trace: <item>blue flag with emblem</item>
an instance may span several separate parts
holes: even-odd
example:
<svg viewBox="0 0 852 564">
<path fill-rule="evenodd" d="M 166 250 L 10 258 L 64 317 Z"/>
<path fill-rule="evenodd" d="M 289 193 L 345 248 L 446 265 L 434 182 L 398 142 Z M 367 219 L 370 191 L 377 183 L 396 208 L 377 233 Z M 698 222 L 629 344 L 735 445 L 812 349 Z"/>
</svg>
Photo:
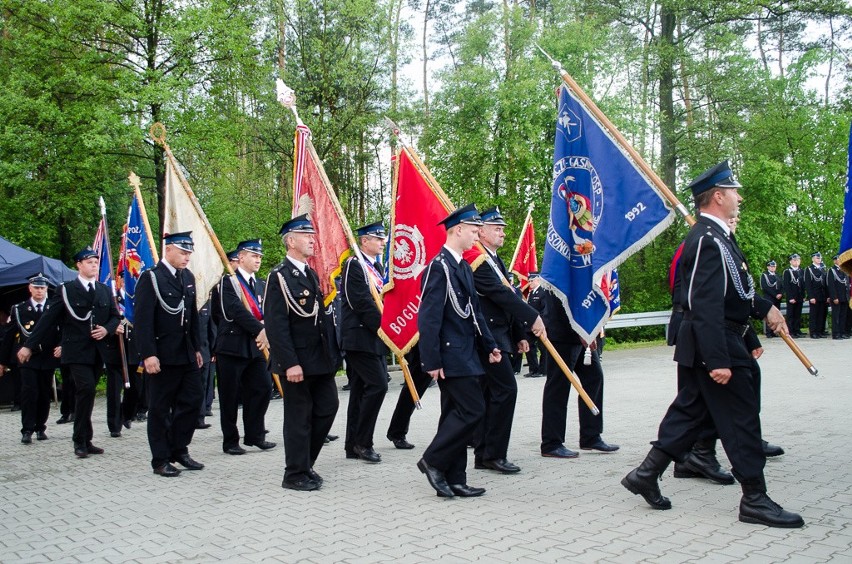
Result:
<svg viewBox="0 0 852 564">
<path fill-rule="evenodd" d="M 117 275 L 122 279 L 124 315 L 131 324 L 135 322 L 134 308 L 136 287 L 142 272 L 156 265 L 156 259 L 151 244 L 152 239 L 147 231 L 146 222 L 136 194 L 133 198 L 129 209 L 127 225 L 123 236 L 121 252 L 119 258 Z"/>
<path fill-rule="evenodd" d="M 613 306 L 606 291 L 601 287 L 602 279 L 634 253 L 646 245 L 674 221 L 673 213 L 648 178 L 570 90 L 564 84 L 559 88 L 550 215 L 540 276 L 544 285 L 558 297 L 565 308 L 573 329 L 587 342 L 591 342 L 611 315 Z"/>
<path fill-rule="evenodd" d="M 850 125 L 850 134 L 848 152 L 847 176 L 844 201 L 844 211 L 840 239 L 839 254 L 840 266 L 846 273 L 852 275 L 852 125 Z"/>
</svg>

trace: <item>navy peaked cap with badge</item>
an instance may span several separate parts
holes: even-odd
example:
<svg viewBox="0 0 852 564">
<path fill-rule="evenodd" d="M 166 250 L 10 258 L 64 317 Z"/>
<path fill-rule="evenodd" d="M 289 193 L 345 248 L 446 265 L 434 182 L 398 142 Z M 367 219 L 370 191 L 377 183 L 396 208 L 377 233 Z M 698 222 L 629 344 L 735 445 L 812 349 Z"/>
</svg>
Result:
<svg viewBox="0 0 852 564">
<path fill-rule="evenodd" d="M 356 234 L 358 237 L 365 236 L 371 236 L 379 238 L 386 238 L 387 235 L 384 227 L 382 221 L 377 222 L 373 223 L 362 226 L 356 229 Z"/>
<path fill-rule="evenodd" d="M 499 207 L 495 206 L 485 210 L 480 214 L 482 222 L 485 224 L 492 225 L 503 226 L 507 225 L 505 220 L 500 211 Z"/>
<path fill-rule="evenodd" d="M 238 248 L 234 250 L 230 251 L 226 254 L 226 255 L 229 261 L 233 261 L 238 260 L 239 252 Z"/>
<path fill-rule="evenodd" d="M 447 230 L 461 223 L 480 226 L 484 224 L 474 204 L 471 203 L 463 207 L 457 209 L 452 212 L 439 223 L 444 225 Z"/>
<path fill-rule="evenodd" d="M 777 266 L 775 261 L 773 260 L 771 260 L 766 263 L 767 268 L 768 267 L 772 267 Z"/>
<path fill-rule="evenodd" d="M 788 256 L 788 260 L 800 259 L 800 255 L 796 253 L 794 253 Z"/>
<path fill-rule="evenodd" d="M 694 179 L 688 187 L 692 192 L 694 197 L 715 187 L 726 188 L 738 188 L 742 187 L 740 183 L 736 181 L 730 168 L 727 160 L 726 160 L 708 169 Z"/>
<path fill-rule="evenodd" d="M 282 236 L 292 232 L 301 233 L 309 233 L 314 234 L 316 232 L 307 214 L 302 214 L 291 219 L 284 223 L 278 233 Z"/>
<path fill-rule="evenodd" d="M 166 245 L 173 245 L 178 248 L 185 251 L 190 252 L 194 252 L 194 243 L 191 236 L 191 231 L 187 231 L 185 232 L 171 233 L 164 236 L 163 240 Z"/>
<path fill-rule="evenodd" d="M 73 257 L 75 262 L 80 262 L 92 257 L 97 257 L 99 256 L 97 252 L 93 250 L 91 246 L 87 246 L 76 253 Z"/>
<path fill-rule="evenodd" d="M 811 253 L 811 257 L 814 258 L 822 258 L 822 256 L 820 252 L 818 251 Z"/>
<path fill-rule="evenodd" d="M 528 278 L 530 281 L 534 279 L 539 278 L 540 274 L 537 272 L 530 272 Z"/>
<path fill-rule="evenodd" d="M 262 245 L 261 239 L 253 239 L 240 242 L 237 247 L 236 252 L 238 253 L 241 251 L 246 251 L 263 256 Z"/>
<path fill-rule="evenodd" d="M 49 284 L 49 280 L 41 273 L 32 276 L 28 278 L 29 283 L 34 287 L 47 287 Z"/>
<path fill-rule="evenodd" d="M 833 260 L 838 260 L 839 258 L 839 254 L 835 254 L 833 257 Z"/>
</svg>

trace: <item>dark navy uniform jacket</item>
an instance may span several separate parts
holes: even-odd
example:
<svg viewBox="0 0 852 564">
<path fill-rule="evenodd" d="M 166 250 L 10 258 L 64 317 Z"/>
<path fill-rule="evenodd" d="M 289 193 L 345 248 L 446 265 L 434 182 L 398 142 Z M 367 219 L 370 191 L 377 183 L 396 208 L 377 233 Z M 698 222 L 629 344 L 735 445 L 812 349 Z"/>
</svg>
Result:
<svg viewBox="0 0 852 564">
<path fill-rule="evenodd" d="M 120 322 L 120 316 L 109 288 L 99 282 L 94 283 L 94 298 L 89 293 L 78 278 L 61 285 L 54 296 L 50 298 L 45 312 L 24 346 L 35 351 L 54 339 L 56 324 L 61 327 L 62 364 L 96 364 L 99 356 L 102 363 L 117 364 L 121 362 L 117 340 L 115 332 Z M 97 325 L 104 327 L 109 334 L 101 340 L 96 340 L 91 337 L 91 329 Z M 63 297 L 63 287 L 73 314 L 80 318 L 85 318 L 91 311 L 91 317 L 81 322 L 68 312 Z"/>
<path fill-rule="evenodd" d="M 472 272 L 469 266 L 463 259 L 460 264 L 445 246 L 430 263 L 422 278 L 422 296 L 418 317 L 419 343 L 422 369 L 426 372 L 443 368 L 445 377 L 482 376 L 486 372 L 480 361 L 477 346 L 482 352 L 489 353 L 498 347 L 485 321 L 475 289 Z M 456 310 L 448 291 L 453 293 L 455 301 L 463 312 L 470 303 L 472 311 L 469 317 L 463 319 Z"/>
<path fill-rule="evenodd" d="M 161 260 L 155 267 L 143 273 L 137 285 L 135 311 L 135 333 L 138 350 L 143 361 L 152 356 L 157 356 L 161 364 L 177 366 L 188 364 L 196 364 L 195 352 L 200 352 L 200 326 L 196 301 L 195 276 L 187 269 L 182 269 L 182 283 Z M 162 307 L 154 291 L 153 280 L 155 279 L 164 303 L 170 308 L 177 308 L 183 299 L 185 310 L 181 313 L 171 313 Z"/>
<path fill-rule="evenodd" d="M 303 274 L 290 259 L 286 258 L 271 271 L 267 279 L 264 306 L 265 324 L 270 345 L 270 362 L 273 372 L 283 376 L 289 368 L 300 365 L 305 376 L 330 374 L 336 372 L 340 364 L 340 356 L 336 344 L 331 308 L 326 309 L 323 303 L 324 299 L 316 272 L 307 265 Z M 291 297 L 304 313 L 312 313 L 317 308 L 316 316 L 304 317 L 287 302 Z"/>
<path fill-rule="evenodd" d="M 232 275 L 225 275 L 220 281 L 213 293 L 211 304 L 212 318 L 217 328 L 213 351 L 217 354 L 226 354 L 242 358 L 255 358 L 263 354 L 257 347 L 255 340 L 258 334 L 264 329 L 264 325 L 246 308 L 242 301 L 242 286 L 238 293 L 234 285 Z M 255 284 L 255 291 L 258 304 L 262 309 L 262 298 L 265 288 L 265 283 L 257 278 Z M 234 275 L 240 283 L 249 284 L 238 270 Z"/>
<path fill-rule="evenodd" d="M 34 330 L 37 324 L 47 311 L 50 302 L 46 300 L 42 313 L 38 313 L 31 299 L 27 299 L 11 308 L 9 330 L 4 337 L 0 346 L 0 364 L 8 366 L 18 365 L 17 353 L 24 345 L 28 337 Z M 61 336 L 61 329 L 58 325 L 54 325 L 54 331 L 47 335 L 44 342 L 39 343 L 36 348 L 32 350 L 32 357 L 24 366 L 39 370 L 54 369 L 59 367 L 59 360 L 53 356 L 53 349 L 60 344 Z"/>
<path fill-rule="evenodd" d="M 804 279 L 808 299 L 814 299 L 818 302 L 825 302 L 828 296 L 826 275 L 827 273 L 825 269 L 812 264 L 805 270 Z"/>
<path fill-rule="evenodd" d="M 503 283 L 502 279 L 487 261 L 482 261 L 475 270 L 473 276 L 475 286 L 485 318 L 499 349 L 503 352 L 516 353 L 518 342 L 527 338 L 527 333 L 539 314 L 530 306 L 509 286 Z M 485 251 L 505 278 L 508 279 L 508 270 L 499 256 L 492 254 L 486 249 Z"/>
<path fill-rule="evenodd" d="M 802 269 L 793 270 L 792 268 L 788 268 L 783 272 L 782 281 L 783 290 L 787 300 L 795 299 L 800 304 L 804 296 L 803 275 Z"/>
<path fill-rule="evenodd" d="M 754 294 L 754 286 L 749 274 L 745 258 L 732 237 L 728 236 L 720 225 L 701 215 L 686 237 L 679 267 L 681 289 L 681 305 L 684 311 L 684 318 L 677 335 L 675 361 L 687 367 L 702 366 L 709 371 L 719 368 L 730 368 L 734 366 L 752 367 L 751 345 L 744 337 L 750 317 L 763 319 L 772 307 L 770 302 Z"/>
<path fill-rule="evenodd" d="M 341 332 L 342 349 L 384 355 L 388 349 L 378 336 L 378 332 L 381 321 L 381 313 L 374 299 L 369 284 L 375 284 L 365 267 L 357 257 L 350 257 L 344 265 L 341 282 Z"/>
<path fill-rule="evenodd" d="M 833 300 L 837 299 L 840 302 L 848 302 L 850 295 L 850 277 L 836 265 L 831 268 L 827 275 L 828 281 L 829 297 Z"/>
</svg>

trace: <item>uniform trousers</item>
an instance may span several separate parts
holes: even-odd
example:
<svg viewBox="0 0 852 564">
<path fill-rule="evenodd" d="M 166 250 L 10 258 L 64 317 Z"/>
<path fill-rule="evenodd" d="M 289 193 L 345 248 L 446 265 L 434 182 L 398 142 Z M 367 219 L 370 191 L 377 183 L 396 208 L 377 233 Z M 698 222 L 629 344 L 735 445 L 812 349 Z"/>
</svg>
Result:
<svg viewBox="0 0 852 564">
<path fill-rule="evenodd" d="M 595 416 L 582 400 L 578 397 L 579 439 L 581 447 L 595 443 L 600 437 L 603 430 L 603 373 L 597 350 L 592 352 L 592 364 L 588 366 L 583 364 L 585 348 L 580 344 L 573 344 L 553 342 L 554 347 L 569 367 L 578 377 L 583 387 L 600 411 L 600 415 Z M 547 368 L 547 376 L 543 392 L 542 409 L 541 453 L 547 453 L 564 445 L 565 439 L 568 401 L 570 396 L 571 384 L 556 362 L 550 359 Z"/>
<path fill-rule="evenodd" d="M 55 368 L 40 369 L 23 366 L 19 368 L 21 382 L 21 410 L 22 432 L 32 433 L 46 430 L 46 423 L 49 416 L 50 404 L 52 396 L 52 387 Z"/>
<path fill-rule="evenodd" d="M 115 433 L 121 431 L 123 420 L 127 418 L 122 414 L 122 391 L 125 389 L 122 369 L 121 365 L 108 364 L 105 371 L 106 375 L 107 423 L 109 431 Z"/>
<path fill-rule="evenodd" d="M 473 443 L 475 447 L 474 454 L 477 459 L 487 460 L 506 459 L 511 432 L 518 390 L 513 368 L 507 354 L 503 352 L 500 363 L 492 364 L 488 362 L 488 357 L 480 354 L 480 359 L 487 373 L 480 377 L 480 385 L 485 404 L 485 414 L 474 434 Z"/>
<path fill-rule="evenodd" d="M 390 441 L 405 439 L 409 430 L 411 417 L 416 407 L 407 385 L 401 388 L 397 403 L 391 418 L 386 436 Z M 409 367 L 412 380 L 419 397 L 422 397 L 433 380 L 429 374 L 422 371 L 420 361 L 419 348 L 414 347 L 405 357 Z"/>
<path fill-rule="evenodd" d="M 221 425 L 223 436 L 223 450 L 238 446 L 240 437 L 237 425 L 238 407 L 241 400 L 245 443 L 258 444 L 265 440 L 265 417 L 271 397 L 271 381 L 266 369 L 266 363 L 264 357 L 244 358 L 220 353 L 217 357 L 219 372 L 218 387 Z M 199 410 L 204 403 L 204 392 L 199 399 Z M 199 412 L 199 417 L 203 417 L 203 412 Z"/>
<path fill-rule="evenodd" d="M 63 416 L 69 416 L 75 413 L 75 408 L 76 388 L 68 365 L 61 365 L 60 368 L 62 383 L 60 410 L 60 414 Z"/>
<path fill-rule="evenodd" d="M 423 458 L 426 462 L 444 473 L 449 484 L 466 484 L 467 444 L 485 412 L 485 403 L 479 383 L 479 375 L 446 378 L 438 380 L 441 393 L 441 413 L 436 434 L 432 441 L 423 454 Z"/>
<path fill-rule="evenodd" d="M 832 304 L 832 337 L 839 337 L 843 336 L 846 329 L 847 321 L 847 317 L 849 314 L 849 302 L 840 302 L 837 304 Z"/>
<path fill-rule="evenodd" d="M 122 421 L 132 421 L 136 416 L 140 393 L 140 384 L 141 378 L 136 374 L 134 365 L 128 364 L 128 375 L 129 387 L 124 388 L 120 411 Z M 122 375 L 122 386 L 123 384 L 123 373 Z"/>
<path fill-rule="evenodd" d="M 538 339 L 532 338 L 529 342 L 529 351 L 526 353 L 526 357 L 528 365 L 528 373 L 541 373 L 540 368 L 539 356 L 541 344 Z"/>
<path fill-rule="evenodd" d="M 161 371 L 155 375 L 148 374 L 149 400 L 147 423 L 147 432 L 149 444 L 152 454 L 152 468 L 157 468 L 169 462 L 174 457 L 188 453 L 188 448 L 195 430 L 202 391 L 200 373 L 196 364 L 171 365 L 161 365 Z"/>
<path fill-rule="evenodd" d="M 368 448 L 373 446 L 373 437 L 379 412 L 388 389 L 386 360 L 383 355 L 359 351 L 345 351 L 346 370 L 350 386 L 345 442 L 344 446 L 347 452 L 352 452 L 353 447 L 358 446 Z"/>
<path fill-rule="evenodd" d="M 75 397 L 74 426 L 72 438 L 75 445 L 85 445 L 93 439 L 93 430 L 91 418 L 94 404 L 96 387 L 103 366 L 99 362 L 97 365 L 83 364 L 69 364 L 68 366 L 75 385 L 76 392 Z"/>
<path fill-rule="evenodd" d="M 291 482 L 297 482 L 307 477 L 307 473 L 313 466 L 321 450 L 332 425 L 339 406 L 339 401 L 333 373 L 305 376 L 302 382 L 292 383 L 282 376 L 284 418 L 283 423 L 283 437 L 285 452 L 285 467 L 284 480 Z"/>
<path fill-rule="evenodd" d="M 212 390 L 214 382 L 214 369 L 215 365 L 212 361 L 204 363 L 200 370 L 201 374 L 202 394 L 198 419 L 201 424 L 208 410 L 208 395 L 211 395 L 210 404 L 212 404 Z"/>
<path fill-rule="evenodd" d="M 801 300 L 797 300 L 796 303 L 787 303 L 787 322 L 789 330 L 792 335 L 799 335 L 801 332 L 801 319 L 802 305 Z"/>
<path fill-rule="evenodd" d="M 825 333 L 827 316 L 827 304 L 824 299 L 822 300 L 817 299 L 816 303 L 810 304 L 809 313 L 809 331 L 811 335 L 820 334 Z"/>
<path fill-rule="evenodd" d="M 761 438 L 759 390 L 755 377 L 754 367 L 732 367 L 732 378 L 724 385 L 718 384 L 711 379 L 707 370 L 701 367 L 688 367 L 678 364 L 678 376 L 683 385 L 660 425 L 657 440 L 651 443 L 677 461 L 681 462 L 708 425 L 715 426 L 728 458 L 732 464 L 732 473 L 740 483 L 748 485 L 762 484 L 765 461 Z"/>
</svg>

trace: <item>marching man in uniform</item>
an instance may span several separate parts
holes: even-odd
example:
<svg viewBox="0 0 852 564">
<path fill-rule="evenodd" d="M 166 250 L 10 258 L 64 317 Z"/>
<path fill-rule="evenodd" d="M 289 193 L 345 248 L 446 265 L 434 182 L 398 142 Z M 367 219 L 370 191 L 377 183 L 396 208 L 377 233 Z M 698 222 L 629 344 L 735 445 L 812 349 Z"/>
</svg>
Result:
<svg viewBox="0 0 852 564">
<path fill-rule="evenodd" d="M 672 460 L 683 462 L 710 417 L 714 423 L 743 492 L 739 510 L 739 521 L 775 527 L 798 528 L 804 524 L 800 515 L 786 511 L 768 497 L 763 470 L 766 459 L 762 445 L 757 384 L 754 378 L 754 360 L 745 338 L 750 317 L 765 318 L 773 332 L 786 334 L 787 328 L 780 311 L 755 293 L 754 283 L 744 257 L 728 224 L 729 220 L 739 215 L 739 187 L 726 161 L 707 170 L 690 184 L 700 216 L 685 240 L 679 271 L 682 287 L 681 302 L 684 312 L 676 343 L 675 357 L 682 386 L 659 427 L 658 436 L 644 461 L 620 481 L 631 493 L 642 496 L 653 509 L 671 509 L 671 502 L 661 494 L 657 481 Z"/>
<path fill-rule="evenodd" d="M 316 272 L 306 262 L 314 253 L 316 232 L 306 214 L 285 222 L 280 231 L 287 253 L 285 259 L 271 271 L 267 279 L 265 303 L 265 323 L 270 345 L 270 360 L 272 371 L 282 376 L 284 417 L 283 432 L 285 456 L 285 469 L 282 488 L 302 491 L 311 491 L 321 488 L 323 479 L 313 468 L 337 413 L 339 403 L 334 377 L 339 364 L 339 355 L 335 349 L 333 321 L 330 310 L 324 310 L 324 298 Z"/>
<path fill-rule="evenodd" d="M 217 361 L 220 417 L 223 436 L 223 452 L 233 455 L 241 455 L 246 452 L 239 444 L 240 435 L 237 425 L 238 406 L 241 398 L 243 408 L 244 444 L 266 450 L 274 448 L 276 444 L 265 439 L 265 417 L 271 397 L 272 383 L 266 368 L 266 360 L 263 353 L 268 347 L 262 312 L 262 298 L 266 284 L 255 277 L 260 267 L 263 254 L 261 241 L 256 239 L 241 242 L 238 246 L 238 265 L 233 275 L 224 275 L 213 295 L 216 302 L 212 304 L 213 318 L 217 326 L 217 333 L 213 349 Z"/>
<path fill-rule="evenodd" d="M 341 336 L 350 388 L 345 444 L 346 457 L 360 459 L 370 463 L 381 462 L 381 457 L 373 448 L 373 436 L 380 409 L 388 389 L 386 357 L 388 349 L 378 336 L 381 320 L 381 311 L 373 296 L 380 296 L 383 284 L 383 269 L 380 259 L 386 242 L 386 233 L 381 221 L 360 227 L 356 230 L 359 246 L 358 253 L 362 256 L 350 257 L 345 263 L 342 276 L 341 308 L 342 312 Z"/>
<path fill-rule="evenodd" d="M 151 462 L 154 473 L 164 477 L 174 477 L 182 472 L 170 463 L 178 461 L 186 470 L 201 470 L 205 466 L 189 457 L 188 448 L 194 434 L 202 395 L 200 367 L 204 364 L 200 350 L 200 334 L 196 295 L 195 277 L 187 267 L 194 247 L 190 231 L 164 235 L 165 251 L 163 259 L 154 267 L 142 274 L 136 289 L 136 320 L 134 328 L 137 336 L 137 343 L 149 384 L 149 406 L 147 422 L 147 433 L 152 456 Z"/>
<path fill-rule="evenodd" d="M 104 365 L 115 366 L 120 360 L 117 340 L 111 337 L 123 330 L 111 290 L 105 285 L 97 281 L 99 266 L 98 253 L 88 246 L 74 256 L 79 274 L 77 278 L 60 286 L 56 294 L 46 306 L 46 311 L 18 354 L 18 360 L 23 365 L 29 360 L 33 350 L 39 350 L 54 339 L 55 327 L 58 323 L 62 330 L 61 355 L 62 363 L 69 365 L 69 370 L 76 386 L 76 395 L 73 437 L 75 456 L 85 458 L 91 454 L 102 454 L 104 450 L 92 444 L 93 432 L 91 419 L 95 398 L 96 385 Z"/>
<path fill-rule="evenodd" d="M 54 329 L 43 344 L 36 349 L 28 362 L 19 366 L 21 382 L 21 395 L 22 443 L 30 444 L 34 433 L 39 441 L 47 440 L 46 425 L 49 414 L 55 368 L 59 367 L 61 331 L 58 325 L 54 325 Z M 3 364 L 9 364 L 29 337 L 47 309 L 47 297 L 48 279 L 40 273 L 29 278 L 29 286 L 30 298 L 12 307 L 10 314 L 11 328 L 4 338 L 2 350 L 0 354 L 0 376 L 5 371 Z"/>
<path fill-rule="evenodd" d="M 441 414 L 436 434 L 417 465 L 440 497 L 475 497 L 484 494 L 486 489 L 468 486 L 466 478 L 467 442 L 485 414 L 485 403 L 478 379 L 486 374 L 478 350 L 493 364 L 501 362 L 501 352 L 491 334 L 481 310 L 470 266 L 462 258 L 462 254 L 477 242 L 482 221 L 474 205 L 470 204 L 452 212 L 442 222 L 447 231 L 447 240 L 441 251 L 430 263 L 422 279 L 422 296 L 418 319 L 419 341 L 422 369 L 438 382 L 441 392 Z"/>
</svg>

